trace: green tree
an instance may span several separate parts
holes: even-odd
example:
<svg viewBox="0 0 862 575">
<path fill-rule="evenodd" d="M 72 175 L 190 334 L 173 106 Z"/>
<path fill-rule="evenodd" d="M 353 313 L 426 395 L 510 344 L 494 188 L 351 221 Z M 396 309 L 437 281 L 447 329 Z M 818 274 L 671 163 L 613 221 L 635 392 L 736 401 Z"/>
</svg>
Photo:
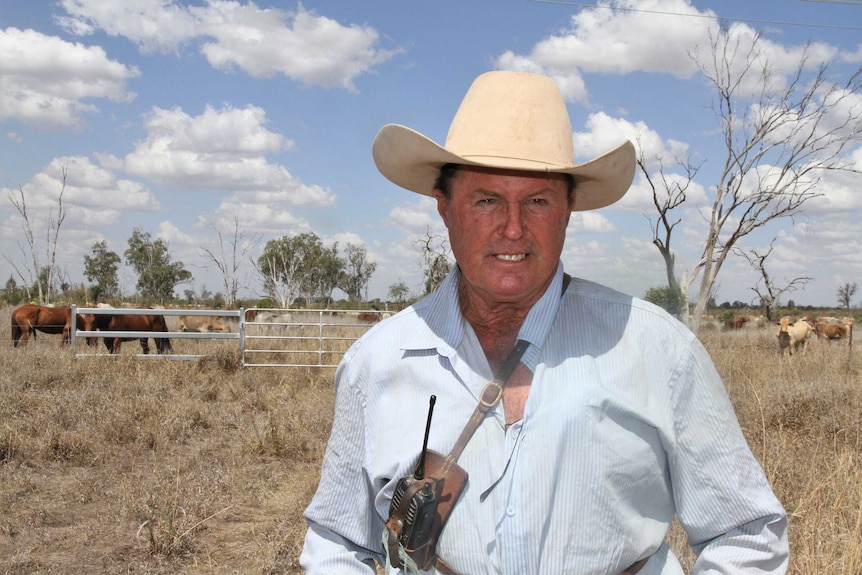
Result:
<svg viewBox="0 0 862 575">
<path fill-rule="evenodd" d="M 643 299 L 661 307 L 673 315 L 679 317 L 683 309 L 684 303 L 681 290 L 677 287 L 672 288 L 667 286 L 661 286 L 648 289 Z"/>
<path fill-rule="evenodd" d="M 321 248 L 318 254 L 316 254 L 316 261 L 313 265 L 309 280 L 310 295 L 315 298 L 319 298 L 325 302 L 325 306 L 328 308 L 332 299 L 332 293 L 338 285 L 339 279 L 344 270 L 345 265 L 345 261 L 338 256 L 338 246 L 336 242 L 331 248 Z"/>
<path fill-rule="evenodd" d="M 325 258 L 323 254 L 328 252 L 323 248 L 321 239 L 314 233 L 308 232 L 291 237 L 286 236 L 267 242 L 262 255 L 258 258 L 257 268 L 263 279 L 263 287 L 267 294 L 283 308 L 289 308 L 295 300 L 301 297 L 310 298 L 323 282 L 324 273 L 315 268 Z"/>
<path fill-rule="evenodd" d="M 366 247 L 348 243 L 345 252 L 345 268 L 341 275 L 339 286 L 348 296 L 353 305 L 358 305 L 362 300 L 367 291 L 367 286 L 370 279 L 376 269 L 376 263 L 369 262 Z"/>
<path fill-rule="evenodd" d="M 176 286 L 192 279 L 192 274 L 186 269 L 181 261 L 173 262 L 166 243 L 160 238 L 153 240 L 149 232 L 144 232 L 136 227 L 128 241 L 128 248 L 125 252 L 126 261 L 138 274 L 137 287 L 141 296 L 145 299 L 162 303 L 169 301 L 174 297 L 174 290 Z"/>
<path fill-rule="evenodd" d="M 25 290 L 19 288 L 15 279 L 10 274 L 10 276 L 5 285 L 4 293 L 3 297 L 9 305 L 16 305 L 25 299 L 26 294 Z"/>
<path fill-rule="evenodd" d="M 399 279 L 399 281 L 390 285 L 388 293 L 389 299 L 398 303 L 401 309 L 409 293 L 409 289 L 407 285 L 404 281 Z"/>
<path fill-rule="evenodd" d="M 101 297 L 107 298 L 116 297 L 119 291 L 118 278 L 117 274 L 121 259 L 119 255 L 113 251 L 107 249 L 107 242 L 103 240 L 92 244 L 92 255 L 84 255 L 84 274 L 90 282 L 96 282 L 91 287 L 91 291 L 94 302 L 98 302 Z"/>
</svg>

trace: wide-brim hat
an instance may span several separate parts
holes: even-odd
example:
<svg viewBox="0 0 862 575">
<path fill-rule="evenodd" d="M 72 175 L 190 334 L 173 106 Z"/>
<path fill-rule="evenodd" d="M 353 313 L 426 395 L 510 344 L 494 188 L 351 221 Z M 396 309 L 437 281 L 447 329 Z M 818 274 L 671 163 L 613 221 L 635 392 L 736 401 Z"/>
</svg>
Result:
<svg viewBox="0 0 862 575">
<path fill-rule="evenodd" d="M 564 100 L 555 82 L 546 76 L 525 72 L 495 71 L 482 74 L 474 81 L 463 100 L 450 126 L 445 146 L 441 146 L 423 135 L 402 125 L 388 124 L 381 129 L 373 142 L 372 153 L 379 171 L 392 182 L 408 190 L 430 196 L 441 167 L 449 163 L 507 169 L 568 174 L 574 177 L 576 199 L 573 210 L 578 211 L 597 209 L 614 203 L 624 195 L 632 183 L 636 166 L 634 145 L 628 140 L 617 147 L 586 163 L 574 164 L 572 128 Z"/>
</svg>

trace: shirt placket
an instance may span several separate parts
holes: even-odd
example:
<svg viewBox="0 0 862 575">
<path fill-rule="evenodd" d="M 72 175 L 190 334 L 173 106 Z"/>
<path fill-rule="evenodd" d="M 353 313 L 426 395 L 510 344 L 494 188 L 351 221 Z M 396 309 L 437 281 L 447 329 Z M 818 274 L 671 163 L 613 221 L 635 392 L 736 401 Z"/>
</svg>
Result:
<svg viewBox="0 0 862 575">
<path fill-rule="evenodd" d="M 530 572 L 528 555 L 527 521 L 524 495 L 529 492 L 529 486 L 523 485 L 522 469 L 519 463 L 519 450 L 524 437 L 523 421 L 514 424 L 506 430 L 506 451 L 509 455 L 504 468 L 503 474 L 496 487 L 502 494 L 498 525 L 495 535 L 497 539 L 495 547 L 498 551 L 499 557 L 500 573 L 511 574 Z"/>
</svg>

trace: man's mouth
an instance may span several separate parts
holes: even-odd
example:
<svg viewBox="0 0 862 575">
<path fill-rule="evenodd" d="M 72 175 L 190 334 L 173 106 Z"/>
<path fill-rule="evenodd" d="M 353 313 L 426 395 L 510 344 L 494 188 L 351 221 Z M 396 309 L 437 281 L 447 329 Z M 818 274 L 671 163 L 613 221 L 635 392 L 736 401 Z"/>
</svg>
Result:
<svg viewBox="0 0 862 575">
<path fill-rule="evenodd" d="M 495 256 L 499 259 L 510 262 L 517 262 L 522 260 L 526 258 L 526 254 L 520 253 L 522 254 L 498 254 Z"/>
</svg>

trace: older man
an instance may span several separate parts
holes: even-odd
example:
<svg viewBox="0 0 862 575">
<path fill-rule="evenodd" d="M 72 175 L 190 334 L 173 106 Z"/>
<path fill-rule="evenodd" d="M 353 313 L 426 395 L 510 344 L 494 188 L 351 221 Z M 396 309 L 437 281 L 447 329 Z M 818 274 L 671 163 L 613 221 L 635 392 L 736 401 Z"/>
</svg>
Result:
<svg viewBox="0 0 862 575">
<path fill-rule="evenodd" d="M 374 573 L 376 561 L 394 572 L 424 571 L 463 574 L 683 574 L 682 568 L 663 540 L 676 514 L 699 558 L 692 573 L 784 573 L 787 563 L 786 515 L 745 442 L 721 381 L 709 357 L 693 334 L 657 307 L 564 272 L 560 259 L 571 212 L 605 207 L 623 196 L 633 180 L 635 161 L 630 141 L 585 164 L 574 165 L 570 120 L 554 81 L 534 73 L 490 72 L 475 80 L 456 114 L 444 147 L 403 126 L 385 125 L 374 142 L 373 155 L 382 175 L 408 190 L 434 197 L 446 226 L 457 265 L 437 291 L 371 330 L 348 351 L 336 374 L 336 412 L 318 489 L 306 513 L 308 529 L 300 563 L 310 573 Z M 417 463 L 425 439 L 432 455 L 429 470 Z M 437 402 L 425 436 L 426 416 L 432 396 Z"/>
</svg>

